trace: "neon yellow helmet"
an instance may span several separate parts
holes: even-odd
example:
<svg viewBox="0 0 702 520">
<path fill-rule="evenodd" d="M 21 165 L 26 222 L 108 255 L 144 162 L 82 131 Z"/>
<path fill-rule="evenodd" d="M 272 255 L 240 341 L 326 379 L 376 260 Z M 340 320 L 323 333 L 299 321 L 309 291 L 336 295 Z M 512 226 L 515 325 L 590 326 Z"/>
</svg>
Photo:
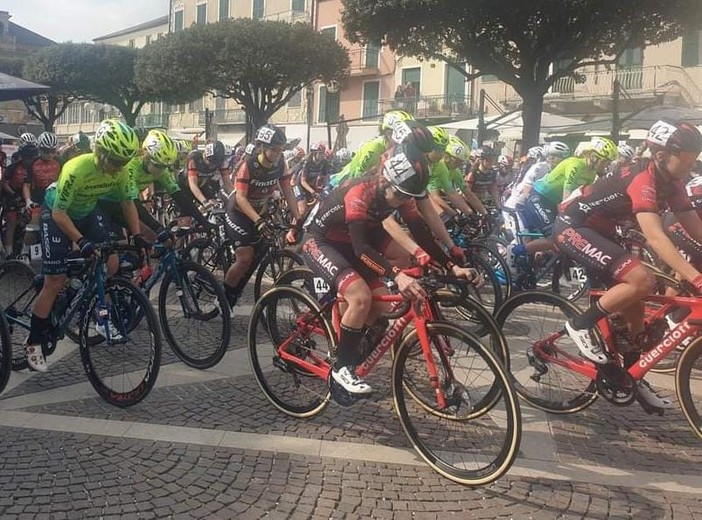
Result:
<svg viewBox="0 0 702 520">
<path fill-rule="evenodd" d="M 381 132 L 389 131 L 393 130 L 394 126 L 397 122 L 402 122 L 407 121 L 414 120 L 414 117 L 410 114 L 402 110 L 393 110 L 384 114 L 381 125 Z"/>
<path fill-rule="evenodd" d="M 616 144 L 610 139 L 603 137 L 594 137 L 591 141 L 591 152 L 599 158 L 611 161 L 616 161 L 618 154 L 618 149 Z"/>
<path fill-rule="evenodd" d="M 170 166 L 177 160 L 177 148 L 173 140 L 162 130 L 151 130 L 146 136 L 142 145 L 143 152 L 148 156 L 149 160 L 158 165 L 163 166 Z"/>
<path fill-rule="evenodd" d="M 104 120 L 95 132 L 95 149 L 103 152 L 110 158 L 120 161 L 128 161 L 136 155 L 139 149 L 139 140 L 137 134 L 132 128 L 118 120 Z"/>
<path fill-rule="evenodd" d="M 436 146 L 437 150 L 444 151 L 448 145 L 450 136 L 447 130 L 441 127 L 437 126 L 429 126 L 428 128 L 432 135 Z"/>
<path fill-rule="evenodd" d="M 450 156 L 454 158 L 458 159 L 462 161 L 467 161 L 469 157 L 469 149 L 465 142 L 456 136 L 453 135 L 449 137 L 449 142 L 445 149 L 445 153 Z"/>
</svg>

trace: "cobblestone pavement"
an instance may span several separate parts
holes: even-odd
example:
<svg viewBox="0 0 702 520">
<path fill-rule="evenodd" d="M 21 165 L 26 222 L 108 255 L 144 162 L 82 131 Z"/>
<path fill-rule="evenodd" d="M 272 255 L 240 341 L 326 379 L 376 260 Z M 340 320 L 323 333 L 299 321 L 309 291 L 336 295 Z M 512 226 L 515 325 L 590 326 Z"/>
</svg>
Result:
<svg viewBox="0 0 702 520">
<path fill-rule="evenodd" d="M 47 374 L 14 373 L 0 403 L 0 518 L 362 518 L 401 519 L 450 518 L 579 519 L 630 518 L 641 519 L 702 519 L 702 443 L 695 437 L 677 408 L 663 417 L 648 416 L 636 406 L 618 408 L 601 401 L 576 415 L 555 417 L 524 407 L 524 437 L 519 457 L 509 474 L 494 484 L 471 490 L 440 477 L 415 457 L 395 417 L 388 380 L 388 368 L 381 365 L 370 381 L 376 390 L 372 399 L 352 408 L 330 406 L 314 419 L 296 420 L 278 413 L 263 397 L 250 372 L 243 342 L 247 323 L 246 306 L 235 316 L 232 346 L 220 365 L 206 372 L 185 368 L 164 346 L 164 364 L 156 387 L 143 403 L 127 409 L 114 408 L 100 400 L 87 382 L 75 346 L 61 343 Z M 656 376 L 655 384 L 672 394 L 672 377 Z"/>
</svg>

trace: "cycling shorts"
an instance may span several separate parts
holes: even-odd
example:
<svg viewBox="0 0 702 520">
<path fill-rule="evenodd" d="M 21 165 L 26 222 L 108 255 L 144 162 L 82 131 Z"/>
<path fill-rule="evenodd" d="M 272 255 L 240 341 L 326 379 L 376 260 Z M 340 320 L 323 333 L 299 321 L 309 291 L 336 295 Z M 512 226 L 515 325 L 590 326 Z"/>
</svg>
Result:
<svg viewBox="0 0 702 520">
<path fill-rule="evenodd" d="M 555 220 L 554 231 L 555 245 L 561 252 L 581 265 L 589 272 L 598 274 L 606 281 L 621 282 L 624 276 L 633 268 L 641 264 L 639 260 L 611 239 L 588 227 L 572 223 L 568 218 L 561 215 Z"/>
<path fill-rule="evenodd" d="M 42 207 L 40 227 L 43 260 L 42 267 L 42 273 L 46 275 L 58 275 L 67 273 L 66 260 L 71 252 L 73 244 L 66 234 L 61 230 L 52 217 L 52 210 L 46 207 Z M 107 241 L 109 221 L 100 209 L 96 208 L 90 215 L 81 219 L 72 221 L 77 229 L 89 240 L 96 243 Z"/>
<path fill-rule="evenodd" d="M 383 284 L 379 277 L 356 256 L 351 243 L 330 241 L 313 233 L 307 233 L 302 243 L 301 252 L 306 265 L 311 269 L 316 276 L 320 277 L 335 291 L 342 294 L 349 285 L 359 279 L 363 279 L 371 289 L 380 288 Z M 371 240 L 371 246 L 382 253 L 386 250 L 392 239 L 385 231 L 381 229 Z"/>
<path fill-rule="evenodd" d="M 536 193 L 532 193 L 528 198 L 520 209 L 520 215 L 527 231 L 534 232 L 540 231 L 546 236 L 552 235 L 554 221 L 557 215 L 557 209 L 552 207 L 550 203 Z"/>
<path fill-rule="evenodd" d="M 666 234 L 678 249 L 688 257 L 693 265 L 698 266 L 702 266 L 702 244 L 689 235 L 682 225 L 678 221 L 674 213 L 669 212 L 662 217 L 663 228 Z"/>
<path fill-rule="evenodd" d="M 232 194 L 227 203 L 227 208 L 224 223 L 225 232 L 228 239 L 232 241 L 235 247 L 243 247 L 252 246 L 260 241 L 261 237 L 256 228 L 254 222 L 243 213 L 234 209 L 232 203 L 235 198 Z"/>
</svg>

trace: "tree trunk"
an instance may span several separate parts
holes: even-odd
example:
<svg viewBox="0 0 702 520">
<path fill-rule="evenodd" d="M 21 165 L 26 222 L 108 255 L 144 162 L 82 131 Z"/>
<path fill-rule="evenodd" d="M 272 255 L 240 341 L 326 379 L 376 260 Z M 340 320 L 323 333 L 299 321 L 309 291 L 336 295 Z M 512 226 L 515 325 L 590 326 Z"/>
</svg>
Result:
<svg viewBox="0 0 702 520">
<path fill-rule="evenodd" d="M 539 144 L 539 137 L 541 126 L 541 119 L 543 108 L 543 103 L 544 93 L 535 90 L 521 92 L 523 100 L 522 109 L 523 129 L 522 134 L 522 149 L 523 153 L 529 148 Z"/>
</svg>

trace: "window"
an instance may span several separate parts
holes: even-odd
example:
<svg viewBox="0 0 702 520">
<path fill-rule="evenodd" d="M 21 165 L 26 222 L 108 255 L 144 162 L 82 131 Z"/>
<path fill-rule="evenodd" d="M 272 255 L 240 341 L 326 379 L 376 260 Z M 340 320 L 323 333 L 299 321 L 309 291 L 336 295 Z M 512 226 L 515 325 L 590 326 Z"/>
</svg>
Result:
<svg viewBox="0 0 702 520">
<path fill-rule="evenodd" d="M 219 111 L 221 110 L 225 110 L 226 108 L 226 98 L 219 96 L 215 96 L 215 110 Z"/>
<path fill-rule="evenodd" d="M 182 31 L 184 28 L 184 12 L 181 8 L 181 10 L 175 11 L 174 16 L 173 27 L 173 31 L 176 32 Z"/>
<path fill-rule="evenodd" d="M 492 74 L 486 74 L 482 76 L 481 77 L 481 81 L 485 83 L 497 82 L 498 80 L 497 76 L 496 76 Z"/>
<path fill-rule="evenodd" d="M 205 98 L 201 97 L 190 103 L 189 102 L 188 111 L 192 113 L 203 111 L 204 107 L 204 99 Z"/>
<path fill-rule="evenodd" d="M 252 18 L 255 20 L 260 20 L 264 18 L 265 12 L 265 0 L 253 0 L 253 7 Z"/>
<path fill-rule="evenodd" d="M 135 46 L 135 41 L 136 40 L 133 39 L 129 40 L 128 45 L 130 48 L 134 48 Z"/>
<path fill-rule="evenodd" d="M 229 18 L 230 3 L 229 0 L 219 0 L 219 20 L 224 20 Z"/>
<path fill-rule="evenodd" d="M 371 117 L 379 115 L 379 101 L 380 83 L 377 81 L 364 82 L 363 89 L 363 108 L 362 117 Z"/>
<path fill-rule="evenodd" d="M 366 68 L 379 68 L 379 59 L 380 45 L 377 43 L 369 43 L 366 45 L 365 56 L 365 64 Z"/>
<path fill-rule="evenodd" d="M 340 110 L 340 95 L 338 91 L 334 93 L 328 93 L 325 86 L 320 86 L 319 96 L 318 123 L 335 122 L 338 120 Z"/>
<path fill-rule="evenodd" d="M 201 3 L 196 6 L 196 24 L 207 24 L 207 3 Z"/>
<path fill-rule="evenodd" d="M 575 89 L 575 78 L 571 75 L 558 78 L 552 87 L 551 91 L 558 93 L 573 93 Z M 568 68 L 572 66 L 573 60 L 571 59 L 561 59 L 553 63 L 553 69 L 554 73 Z"/>
<path fill-rule="evenodd" d="M 158 33 L 157 36 L 157 40 L 159 40 L 163 37 L 163 33 Z"/>
<path fill-rule="evenodd" d="M 643 81 L 643 48 L 634 48 L 632 49 L 626 49 L 619 58 L 618 67 L 616 76 L 621 86 L 626 90 L 642 89 Z"/>
<path fill-rule="evenodd" d="M 445 69 L 445 95 L 447 104 L 456 103 L 464 103 L 466 96 L 466 78 L 462 73 L 453 66 L 446 64 Z M 463 70 L 465 70 L 466 62 L 457 65 Z"/>
<path fill-rule="evenodd" d="M 331 27 L 326 27 L 321 29 L 320 31 L 323 35 L 324 34 L 330 35 L 332 39 L 336 40 L 336 26 L 329 26 Z"/>
<path fill-rule="evenodd" d="M 406 86 L 408 83 L 412 85 L 414 89 L 415 93 L 414 98 L 418 97 L 420 92 L 421 74 L 421 70 L 419 67 L 413 68 L 403 69 L 402 74 L 402 84 Z"/>
<path fill-rule="evenodd" d="M 698 30 L 690 31 L 683 34 L 682 43 L 682 48 L 681 65 L 684 67 L 696 66 L 702 64 L 702 31 Z"/>
<path fill-rule="evenodd" d="M 288 107 L 300 107 L 302 102 L 302 95 L 301 90 L 299 90 L 293 95 L 287 103 Z"/>
<path fill-rule="evenodd" d="M 292 11 L 295 12 L 304 12 L 305 10 L 305 0 L 292 0 Z"/>
<path fill-rule="evenodd" d="M 151 42 L 151 35 L 146 35 L 145 40 L 145 45 L 149 45 Z"/>
</svg>

